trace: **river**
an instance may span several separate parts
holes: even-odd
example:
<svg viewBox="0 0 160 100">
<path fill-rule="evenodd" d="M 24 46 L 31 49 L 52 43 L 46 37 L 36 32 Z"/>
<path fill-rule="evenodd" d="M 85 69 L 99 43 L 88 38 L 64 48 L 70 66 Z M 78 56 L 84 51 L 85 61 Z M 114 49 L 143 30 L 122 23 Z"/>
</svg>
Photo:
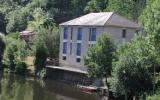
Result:
<svg viewBox="0 0 160 100">
<path fill-rule="evenodd" d="M 0 74 L 0 100 L 103 100 L 96 94 L 89 94 L 81 92 L 79 89 L 74 86 L 60 82 L 55 81 L 50 79 L 44 80 L 39 79 L 31 77 L 20 76 L 16 75 L 6 75 Z"/>
</svg>

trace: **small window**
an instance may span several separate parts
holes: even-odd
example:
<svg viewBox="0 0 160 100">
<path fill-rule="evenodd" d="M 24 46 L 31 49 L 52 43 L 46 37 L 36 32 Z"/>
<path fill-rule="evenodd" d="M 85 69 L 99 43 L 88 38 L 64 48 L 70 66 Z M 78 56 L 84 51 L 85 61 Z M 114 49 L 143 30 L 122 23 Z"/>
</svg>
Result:
<svg viewBox="0 0 160 100">
<path fill-rule="evenodd" d="M 90 28 L 89 33 L 89 41 L 96 41 L 97 29 L 95 28 Z"/>
<path fill-rule="evenodd" d="M 122 32 L 122 38 L 126 38 L 126 29 L 123 29 Z"/>
<path fill-rule="evenodd" d="M 78 40 L 82 40 L 82 28 L 78 28 L 77 39 Z"/>
<path fill-rule="evenodd" d="M 81 62 L 81 59 L 80 58 L 76 58 L 76 62 Z"/>
<path fill-rule="evenodd" d="M 73 26 L 71 29 L 71 41 L 73 37 Z"/>
<path fill-rule="evenodd" d="M 66 60 L 66 56 L 64 56 L 63 55 L 62 60 Z"/>
<path fill-rule="evenodd" d="M 68 35 L 67 37 L 68 33 L 68 28 L 66 27 L 64 27 L 64 31 L 63 38 L 66 39 L 67 39 Z"/>
<path fill-rule="evenodd" d="M 136 30 L 136 34 L 140 33 L 139 32 L 139 30 Z"/>
<path fill-rule="evenodd" d="M 76 54 L 77 56 L 81 56 L 81 43 L 77 43 L 77 49 Z"/>
<path fill-rule="evenodd" d="M 64 42 L 63 45 L 63 54 L 67 54 L 67 42 Z"/>
</svg>

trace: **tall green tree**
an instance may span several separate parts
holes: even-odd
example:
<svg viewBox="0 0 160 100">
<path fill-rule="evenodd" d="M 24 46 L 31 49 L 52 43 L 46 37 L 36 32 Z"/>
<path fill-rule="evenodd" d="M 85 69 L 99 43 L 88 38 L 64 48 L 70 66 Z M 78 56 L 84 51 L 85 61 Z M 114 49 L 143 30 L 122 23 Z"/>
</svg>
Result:
<svg viewBox="0 0 160 100">
<path fill-rule="evenodd" d="M 158 58 L 158 62 L 160 57 L 159 52 L 160 54 L 160 33 L 159 35 L 160 31 L 160 16 L 159 18 L 160 12 L 160 4 L 159 6 L 160 1 L 158 0 L 152 0 L 151 4 L 152 3 L 153 4 L 148 5 L 140 18 L 140 21 L 143 26 L 144 26 L 144 30 L 146 33 L 149 39 L 149 41 L 153 46 L 153 51 L 154 51 L 153 53 L 158 56 L 159 56 L 159 57 L 156 58 Z"/>
<path fill-rule="evenodd" d="M 95 45 L 89 48 L 89 49 L 86 56 L 84 58 L 85 65 L 88 67 L 88 71 L 90 76 L 92 77 L 101 78 L 105 78 L 110 76 L 112 68 L 112 62 L 114 58 L 115 46 L 113 42 L 109 36 L 104 33 L 104 34 L 101 35 L 98 39 Z"/>
<path fill-rule="evenodd" d="M 6 42 L 8 42 L 6 44 L 6 46 L 7 44 L 6 49 L 4 53 L 3 61 L 5 65 L 6 65 L 9 72 L 14 72 L 16 64 L 16 58 L 17 60 L 16 56 L 17 58 L 17 53 L 16 53 L 18 49 L 17 48 L 17 41 L 13 39 L 9 38 L 8 38 Z"/>
<path fill-rule="evenodd" d="M 140 100 L 138 99 L 141 95 L 145 95 L 145 92 L 150 92 L 152 89 L 152 83 L 153 79 L 152 78 L 154 66 L 157 62 L 155 59 L 154 55 L 152 55 L 151 50 L 152 47 L 149 43 L 146 37 L 142 36 L 137 36 L 131 43 L 127 44 L 121 48 L 118 52 L 118 60 L 115 62 L 114 63 L 115 66 L 112 73 L 112 77 L 110 81 L 111 90 L 115 93 L 121 94 L 122 95 L 126 95 L 126 98 L 131 97 L 136 97 L 136 100 Z M 145 99 L 145 96 L 144 97 Z"/>
<path fill-rule="evenodd" d="M 56 62 L 53 63 L 56 64 L 58 59 L 59 47 L 59 39 L 58 30 L 54 23 L 52 21 L 48 21 L 51 19 L 46 20 L 43 24 L 43 25 L 40 26 L 37 32 L 35 43 L 36 48 L 35 53 L 35 70 L 36 74 L 44 68 L 45 68 L 46 65 L 46 61 L 47 57 Z"/>
</svg>

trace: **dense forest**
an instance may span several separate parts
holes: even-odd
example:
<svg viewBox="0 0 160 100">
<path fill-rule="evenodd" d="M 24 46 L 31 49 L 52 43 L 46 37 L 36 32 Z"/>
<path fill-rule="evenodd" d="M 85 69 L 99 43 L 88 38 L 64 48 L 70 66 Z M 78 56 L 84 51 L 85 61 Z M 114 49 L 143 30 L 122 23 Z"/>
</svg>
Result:
<svg viewBox="0 0 160 100">
<path fill-rule="evenodd" d="M 132 20 L 137 21 L 139 17 L 142 13 L 146 6 L 146 5 L 150 5 L 154 0 L 0 0 L 0 32 L 5 33 L 10 33 L 20 31 L 27 29 L 34 29 L 44 22 L 47 19 L 52 18 L 57 25 L 60 23 L 71 19 L 91 12 L 98 12 L 113 11 Z"/>
</svg>

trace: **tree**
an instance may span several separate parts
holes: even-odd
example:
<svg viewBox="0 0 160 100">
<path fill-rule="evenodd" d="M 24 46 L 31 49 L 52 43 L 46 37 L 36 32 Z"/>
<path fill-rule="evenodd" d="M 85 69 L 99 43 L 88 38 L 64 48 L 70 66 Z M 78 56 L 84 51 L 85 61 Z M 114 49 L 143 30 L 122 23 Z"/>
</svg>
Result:
<svg viewBox="0 0 160 100">
<path fill-rule="evenodd" d="M 115 63 L 115 66 L 112 73 L 112 77 L 110 80 L 110 82 L 111 90 L 116 93 L 123 95 L 126 95 L 126 99 L 128 94 L 129 95 L 131 96 L 133 100 L 134 95 L 137 98 L 140 96 L 145 94 L 145 92 L 150 92 L 152 88 L 152 77 L 154 65 L 157 64 L 157 63 L 154 56 L 152 54 L 150 49 L 153 47 L 148 43 L 148 42 L 147 38 L 143 35 L 141 36 L 137 36 L 131 43 L 127 44 L 120 49 L 118 55 L 118 59 Z M 135 99 L 137 100 L 139 99 Z"/>
<path fill-rule="evenodd" d="M 8 39 L 7 42 L 9 43 L 5 43 L 7 44 L 6 49 L 4 53 L 3 61 L 5 65 L 6 65 L 9 72 L 14 72 L 16 64 L 16 61 L 17 53 L 16 53 L 18 49 L 17 48 L 17 43 L 16 45 L 17 42 L 13 39 Z M 10 43 L 8 42 L 10 41 Z"/>
<path fill-rule="evenodd" d="M 9 12 L 9 14 L 7 16 L 8 22 L 6 28 L 6 30 L 8 33 L 13 32 L 17 32 L 18 31 L 19 32 L 25 30 L 27 27 L 27 21 L 31 18 L 29 16 L 29 12 L 24 11 L 23 9 L 19 7 L 19 8 L 16 9 L 16 10 Z M 21 9 L 23 10 L 18 10 Z"/>
<path fill-rule="evenodd" d="M 101 78 L 105 78 L 109 76 L 110 76 L 112 68 L 112 62 L 115 56 L 114 55 L 115 50 L 115 46 L 113 42 L 109 36 L 104 33 L 104 34 L 101 35 L 98 39 L 95 45 L 90 48 L 89 49 L 86 56 L 84 58 L 84 62 L 85 64 L 88 68 L 89 75 L 92 77 Z"/>
<path fill-rule="evenodd" d="M 37 44 L 36 47 L 35 62 L 34 60 L 35 70 L 35 74 L 37 75 L 42 69 L 43 71 L 43 67 L 44 69 L 46 65 L 47 53 L 46 55 L 46 50 L 43 45 L 44 44 Z"/>
<path fill-rule="evenodd" d="M 108 0 L 90 0 L 87 4 L 84 10 L 86 12 L 101 12 L 105 10 L 107 8 L 108 4 Z"/>
<path fill-rule="evenodd" d="M 141 13 L 145 7 L 146 5 L 146 0 L 109 0 L 109 4 L 107 5 L 109 5 L 106 10 L 107 11 L 113 11 L 119 13 L 121 15 L 125 16 L 130 19 L 137 21 L 139 16 L 141 15 Z"/>
<path fill-rule="evenodd" d="M 155 52 L 152 52 L 156 54 L 155 55 L 159 56 L 157 60 L 159 61 L 160 57 L 159 52 L 160 54 L 160 33 L 159 35 L 160 31 L 160 16 L 159 18 L 160 13 L 159 8 L 160 10 L 160 4 L 159 6 L 160 1 L 158 0 L 152 0 L 152 4 L 148 5 L 142 15 L 139 20 L 140 20 L 141 23 L 144 27 L 144 31 L 146 32 L 149 39 L 149 41 L 153 46 L 153 51 Z"/>
<path fill-rule="evenodd" d="M 159 90 L 154 94 L 152 95 L 147 97 L 147 100 L 159 100 L 160 98 L 160 90 Z"/>
<path fill-rule="evenodd" d="M 38 29 L 38 35 L 35 37 L 37 37 L 36 39 L 37 43 L 36 41 L 37 44 L 39 41 L 42 41 L 43 45 L 46 50 L 46 52 L 49 58 L 54 59 L 58 59 L 59 47 L 59 38 L 58 29 L 53 22 L 54 21 L 50 19 L 46 19 L 46 21 L 44 21 L 43 25 L 39 27 L 41 28 Z"/>
<path fill-rule="evenodd" d="M 28 48 L 27 43 L 23 40 L 17 40 L 19 41 L 17 46 L 18 50 L 18 55 L 20 59 L 22 62 L 25 61 L 26 56 L 27 58 L 28 52 Z"/>
<path fill-rule="evenodd" d="M 35 43 L 36 48 L 35 57 L 36 55 L 35 60 L 35 69 L 36 73 L 37 73 L 43 69 L 46 65 L 46 61 L 47 57 L 50 58 L 50 59 L 55 61 L 54 64 L 58 63 L 56 62 L 58 58 L 59 50 L 59 39 L 58 30 L 54 23 L 48 19 L 49 20 L 47 20 L 43 23 L 44 24 L 40 26 L 37 32 Z"/>
</svg>

